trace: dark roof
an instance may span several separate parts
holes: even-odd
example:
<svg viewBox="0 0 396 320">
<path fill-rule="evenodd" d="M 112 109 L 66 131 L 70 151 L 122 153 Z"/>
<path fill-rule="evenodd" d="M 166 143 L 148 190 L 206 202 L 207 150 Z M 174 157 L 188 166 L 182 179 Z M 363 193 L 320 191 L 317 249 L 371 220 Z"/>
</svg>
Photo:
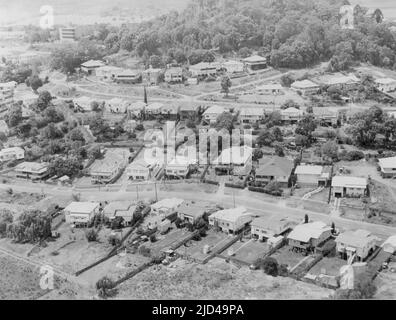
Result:
<svg viewBox="0 0 396 320">
<path fill-rule="evenodd" d="M 260 175 L 269 176 L 286 176 L 290 175 L 294 165 L 293 161 L 283 157 L 274 156 L 272 157 L 266 157 L 259 160 L 259 164 L 256 170 L 256 174 Z"/>
</svg>

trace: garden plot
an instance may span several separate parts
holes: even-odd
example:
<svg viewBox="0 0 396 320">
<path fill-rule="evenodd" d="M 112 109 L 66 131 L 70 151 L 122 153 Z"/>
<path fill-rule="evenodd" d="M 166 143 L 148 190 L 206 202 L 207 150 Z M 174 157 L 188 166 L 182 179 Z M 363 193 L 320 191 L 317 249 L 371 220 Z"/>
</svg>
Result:
<svg viewBox="0 0 396 320">
<path fill-rule="evenodd" d="M 288 266 L 290 268 L 292 268 L 298 264 L 301 260 L 305 258 L 305 256 L 300 253 L 299 253 L 292 251 L 292 247 L 287 245 L 279 249 L 273 254 L 270 256 L 275 259 L 276 259 L 279 264 L 284 264 Z"/>
<path fill-rule="evenodd" d="M 206 235 L 207 236 L 202 237 L 200 241 L 195 241 L 193 240 L 188 242 L 187 246 L 183 246 L 178 249 L 177 252 L 183 255 L 190 257 L 195 260 L 199 262 L 203 261 L 210 256 L 210 254 L 214 252 L 228 241 L 231 239 L 227 234 L 213 231 L 214 230 L 209 230 Z M 209 246 L 210 252 L 204 254 L 204 248 L 207 244 Z"/>
<path fill-rule="evenodd" d="M 228 254 L 232 252 L 234 254 L 229 258 L 239 261 L 248 265 L 252 264 L 259 258 L 269 251 L 269 245 L 266 243 L 251 239 L 247 239 L 243 241 L 238 241 L 225 251 L 221 254 L 224 256 L 228 256 Z"/>
</svg>

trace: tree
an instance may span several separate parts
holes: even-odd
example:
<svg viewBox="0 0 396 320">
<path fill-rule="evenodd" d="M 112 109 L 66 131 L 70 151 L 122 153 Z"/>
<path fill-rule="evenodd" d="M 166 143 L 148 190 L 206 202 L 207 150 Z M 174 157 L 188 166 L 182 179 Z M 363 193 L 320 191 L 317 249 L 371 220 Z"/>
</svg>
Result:
<svg viewBox="0 0 396 320">
<path fill-rule="evenodd" d="M 300 121 L 299 122 L 295 131 L 296 134 L 304 136 L 307 138 L 307 143 L 309 144 L 313 142 L 313 138 L 312 134 L 315 130 L 317 126 L 317 123 L 314 118 L 313 115 L 309 114 L 305 116 L 304 116 L 302 120 Z"/>
<path fill-rule="evenodd" d="M 338 151 L 338 145 L 335 141 L 331 140 L 329 140 L 321 146 L 321 154 L 333 160 L 335 160 L 337 159 Z"/>
<path fill-rule="evenodd" d="M 265 273 L 274 277 L 278 276 L 278 263 L 276 259 L 272 257 L 267 257 L 262 261 L 261 268 Z"/>
<path fill-rule="evenodd" d="M 57 157 L 53 159 L 52 159 L 49 164 L 48 171 L 50 175 L 55 175 L 59 177 L 66 175 L 70 177 L 73 177 L 79 173 L 81 169 L 81 164 L 79 160 L 77 158 L 73 157 L 65 158 Z"/>
<path fill-rule="evenodd" d="M 162 60 L 160 56 L 156 55 L 152 55 L 150 58 L 149 62 L 152 67 L 155 68 L 161 68 L 162 66 Z"/>
<path fill-rule="evenodd" d="M 102 109 L 98 102 L 96 101 L 92 101 L 91 104 L 91 110 L 94 112 L 100 112 Z"/>
<path fill-rule="evenodd" d="M 22 120 L 22 108 L 20 104 L 13 104 L 8 110 L 6 115 L 5 118 L 7 123 L 9 127 L 14 127 L 18 125 Z"/>
<path fill-rule="evenodd" d="M 83 134 L 79 128 L 74 128 L 69 134 L 69 138 L 73 141 L 80 141 L 84 143 L 85 143 L 85 139 Z"/>
<path fill-rule="evenodd" d="M 307 214 L 305 214 L 304 219 L 304 223 L 308 223 L 309 222 L 309 218 Z"/>
<path fill-rule="evenodd" d="M 54 139 L 58 139 L 63 137 L 63 135 L 62 131 L 57 128 L 53 123 L 49 123 L 47 127 L 45 127 L 41 133 L 41 136 L 45 139 L 53 140 Z"/>
<path fill-rule="evenodd" d="M 37 92 L 37 89 L 43 86 L 43 82 L 39 77 L 38 75 L 34 75 L 30 77 L 26 80 L 28 86 L 30 86 L 34 92 Z"/>
<path fill-rule="evenodd" d="M 384 16 L 381 10 L 377 8 L 373 13 L 372 16 L 375 20 L 378 23 L 382 23 L 384 18 Z"/>
<path fill-rule="evenodd" d="M 58 123 L 64 120 L 64 117 L 63 113 L 56 109 L 55 107 L 51 106 L 47 108 L 46 108 L 44 112 L 44 116 L 45 116 L 48 122 Z"/>
<path fill-rule="evenodd" d="M 333 221 L 331 225 L 331 227 L 333 235 L 336 231 L 335 227 L 335 223 Z"/>
<path fill-rule="evenodd" d="M 216 120 L 216 128 L 217 130 L 226 129 L 229 133 L 234 127 L 234 116 L 229 112 L 222 112 L 224 113 L 220 114 Z"/>
<path fill-rule="evenodd" d="M 227 98 L 229 93 L 232 84 L 231 80 L 229 76 L 223 76 L 221 82 L 221 86 L 222 90 L 221 91 L 223 94 L 224 92 Z"/>
<path fill-rule="evenodd" d="M 98 239 L 98 232 L 93 228 L 92 228 L 88 230 L 85 234 L 88 241 L 89 242 L 96 242 Z"/>
<path fill-rule="evenodd" d="M 52 99 L 52 98 L 51 94 L 47 91 L 43 91 L 41 92 L 40 92 L 37 100 L 33 105 L 33 110 L 34 108 L 37 112 L 41 112 L 48 108 Z"/>
<path fill-rule="evenodd" d="M 260 149 L 254 149 L 252 157 L 253 162 L 254 161 L 259 161 L 257 160 L 262 158 L 264 154 L 262 150 Z"/>
<path fill-rule="evenodd" d="M 98 292 L 99 297 L 105 299 L 112 296 L 116 294 L 115 285 L 115 284 L 109 277 L 105 276 L 106 277 L 103 277 L 96 282 L 96 288 Z"/>
<path fill-rule="evenodd" d="M 284 103 L 282 104 L 280 108 L 283 109 L 293 108 L 300 109 L 300 108 L 299 104 L 294 101 L 295 100 L 290 99 L 288 100 Z"/>
</svg>

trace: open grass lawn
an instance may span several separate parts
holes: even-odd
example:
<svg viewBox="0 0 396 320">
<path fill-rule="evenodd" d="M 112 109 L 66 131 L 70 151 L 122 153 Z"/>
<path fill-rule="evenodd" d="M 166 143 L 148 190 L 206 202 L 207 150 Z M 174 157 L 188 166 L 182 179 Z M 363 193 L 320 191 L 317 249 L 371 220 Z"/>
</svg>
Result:
<svg viewBox="0 0 396 320">
<path fill-rule="evenodd" d="M 286 245 L 281 248 L 271 255 L 271 257 L 276 259 L 277 260 L 279 264 L 285 264 L 289 266 L 291 268 L 293 267 L 303 259 L 306 257 L 301 253 L 298 253 L 291 250 L 293 248 L 290 246 Z"/>
<path fill-rule="evenodd" d="M 318 275 L 323 273 L 324 274 L 331 276 L 338 276 L 340 273 L 340 268 L 348 262 L 337 257 L 325 257 L 320 261 L 311 269 L 309 271 L 310 274 Z"/>
<path fill-rule="evenodd" d="M 247 239 L 242 242 L 239 241 L 237 242 L 224 252 L 221 254 L 228 255 L 228 251 L 231 250 L 234 252 L 233 258 L 244 262 L 249 265 L 253 263 L 259 258 L 263 256 L 269 249 L 269 245 L 264 242 L 257 241 L 252 239 Z"/>
</svg>

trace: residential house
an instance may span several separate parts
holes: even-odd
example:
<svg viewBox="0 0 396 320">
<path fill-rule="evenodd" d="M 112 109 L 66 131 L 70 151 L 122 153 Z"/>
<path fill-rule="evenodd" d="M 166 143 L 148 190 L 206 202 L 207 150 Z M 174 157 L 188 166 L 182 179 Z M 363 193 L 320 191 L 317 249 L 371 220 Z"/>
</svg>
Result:
<svg viewBox="0 0 396 320">
<path fill-rule="evenodd" d="M 392 78 L 381 78 L 375 80 L 376 87 L 377 87 L 379 91 L 384 92 L 386 93 L 391 92 L 396 90 L 396 80 Z"/>
<path fill-rule="evenodd" d="M 161 108 L 161 114 L 165 119 L 170 120 L 177 120 L 177 119 L 179 112 L 180 107 L 178 105 L 170 104 L 163 104 L 163 105 Z"/>
<path fill-rule="evenodd" d="M 100 203 L 96 202 L 72 202 L 63 210 L 65 215 L 65 219 L 66 223 L 72 224 L 78 226 L 88 226 L 91 221 L 93 220 L 95 215 L 99 213 Z"/>
<path fill-rule="evenodd" d="M 317 83 L 311 81 L 306 79 L 307 80 L 297 81 L 293 82 L 291 85 L 291 89 L 297 92 L 302 92 L 300 93 L 304 96 L 315 94 L 319 91 L 320 87 Z"/>
<path fill-rule="evenodd" d="M 191 73 L 192 77 L 197 78 L 203 78 L 209 76 L 216 76 L 219 68 L 219 64 L 215 63 L 201 62 L 200 63 L 193 65 L 189 66 L 189 70 Z"/>
<path fill-rule="evenodd" d="M 215 228 L 219 228 L 223 232 L 230 234 L 236 234 L 243 230 L 246 226 L 247 227 L 252 220 L 252 213 L 248 212 L 246 208 L 242 207 L 233 208 L 217 211 L 209 216 L 209 224 Z"/>
<path fill-rule="evenodd" d="M 128 164 L 130 152 L 126 149 L 107 149 L 103 159 L 99 159 L 94 162 L 91 166 L 89 170 L 89 174 L 91 178 L 92 184 L 100 183 L 100 184 L 104 183 L 105 184 L 112 183 L 113 181 L 122 171 Z"/>
<path fill-rule="evenodd" d="M 0 161 L 4 161 L 19 160 L 24 159 L 25 152 L 24 149 L 23 149 L 19 147 L 12 147 L 10 148 L 5 148 L 0 151 Z"/>
<path fill-rule="evenodd" d="M 272 83 L 268 84 L 265 84 L 260 86 L 256 88 L 257 93 L 265 95 L 278 95 L 283 94 L 284 89 L 283 88 L 280 84 L 276 83 Z"/>
<path fill-rule="evenodd" d="M 190 164 L 188 160 L 189 159 L 187 159 L 183 161 L 181 157 L 177 157 L 165 165 L 165 173 L 166 177 L 176 178 L 179 179 L 186 179 L 190 170 Z"/>
<path fill-rule="evenodd" d="M 87 74 L 90 75 L 96 75 L 96 70 L 101 67 L 105 66 L 105 65 L 102 61 L 94 60 L 90 60 L 81 64 L 81 70 Z"/>
<path fill-rule="evenodd" d="M 138 181 L 144 181 L 149 179 L 150 177 L 151 169 L 151 165 L 142 160 L 143 161 L 135 161 L 128 165 L 126 169 L 126 174 L 127 172 L 128 179 Z"/>
<path fill-rule="evenodd" d="M 163 103 L 159 103 L 155 102 L 148 105 L 145 109 L 145 114 L 151 116 L 156 116 L 161 115 L 161 112 L 164 106 L 164 104 Z"/>
<path fill-rule="evenodd" d="M 183 103 L 180 107 L 179 111 L 180 119 L 182 120 L 193 119 L 197 116 L 198 116 L 200 108 L 198 105 L 190 104 L 185 104 Z"/>
<path fill-rule="evenodd" d="M 183 69 L 180 67 L 170 67 L 172 68 L 168 68 L 165 72 L 165 82 L 170 83 L 179 83 L 183 81 Z"/>
<path fill-rule="evenodd" d="M 232 170 L 234 174 L 237 172 L 241 175 L 245 175 L 250 173 L 252 166 L 252 148 L 244 145 L 245 146 L 234 146 L 225 149 L 221 152 L 220 156 L 213 160 L 212 163 L 215 167 L 216 171 L 220 170 L 221 171 L 228 171 Z"/>
<path fill-rule="evenodd" d="M 118 217 L 123 219 L 123 225 L 126 226 L 130 226 L 132 223 L 135 211 L 136 211 L 136 206 L 131 206 L 126 210 L 117 210 L 115 214 L 115 218 L 117 218 Z"/>
<path fill-rule="evenodd" d="M 300 121 L 303 117 L 304 113 L 303 111 L 294 107 L 289 107 L 289 108 L 281 110 L 280 109 L 281 120 L 287 122 L 296 122 Z"/>
<path fill-rule="evenodd" d="M 330 238 L 332 234 L 332 228 L 328 226 L 324 223 L 319 221 L 296 225 L 287 237 L 289 245 L 295 249 L 302 251 L 309 251 L 314 248 L 321 244 Z"/>
<path fill-rule="evenodd" d="M 38 53 L 34 52 L 27 52 L 20 54 L 18 57 L 18 62 L 21 64 L 29 64 L 33 62 L 38 60 L 40 57 L 40 55 Z"/>
<path fill-rule="evenodd" d="M 88 97 L 84 96 L 83 96 L 81 97 L 80 97 L 73 99 L 73 102 L 76 108 L 83 112 L 91 112 L 92 110 L 92 102 L 94 102 L 94 100 Z"/>
<path fill-rule="evenodd" d="M 107 110 L 113 113 L 126 113 L 128 104 L 128 102 L 120 98 L 116 98 L 116 97 L 109 100 L 107 101 L 105 106 Z"/>
<path fill-rule="evenodd" d="M 114 81 L 117 83 L 124 83 L 133 84 L 140 83 L 142 80 L 142 72 L 138 70 L 134 70 L 127 69 L 119 71 L 115 74 Z M 148 78 L 146 78 L 146 82 L 147 81 L 151 80 Z M 145 76 L 150 77 L 149 73 Z"/>
<path fill-rule="evenodd" d="M 184 200 L 176 198 L 168 198 L 159 201 L 151 205 L 151 214 L 155 215 L 159 215 L 165 218 L 172 214 L 176 212 L 177 208 L 184 202 Z"/>
<path fill-rule="evenodd" d="M 30 162 L 23 162 L 15 167 L 14 170 L 16 174 L 16 177 L 21 178 L 33 180 L 41 180 L 45 179 L 48 175 L 48 164 L 44 163 Z"/>
<path fill-rule="evenodd" d="M 0 133 L 5 134 L 3 135 L 8 136 L 9 134 L 9 128 L 6 122 L 4 121 L 6 120 L 0 120 Z"/>
<path fill-rule="evenodd" d="M 157 85 L 160 81 L 160 77 L 162 70 L 163 69 L 157 68 L 152 68 L 152 66 L 150 66 L 149 69 L 144 70 L 142 73 L 142 80 L 145 84 L 150 85 Z"/>
<path fill-rule="evenodd" d="M 132 205 L 131 201 L 113 201 L 108 204 L 104 206 L 103 211 L 104 216 L 110 220 L 115 218 L 117 211 L 119 211 L 128 210 L 131 206 Z"/>
<path fill-rule="evenodd" d="M 252 238 L 257 239 L 261 241 L 266 241 L 271 238 L 280 236 L 286 233 L 293 228 L 297 224 L 286 217 L 280 218 L 277 217 L 270 219 L 262 217 L 259 217 L 252 220 L 251 225 L 251 230 Z"/>
<path fill-rule="evenodd" d="M 236 73 L 240 73 L 244 71 L 244 63 L 239 61 L 232 60 L 228 60 L 222 64 L 223 69 L 225 69 L 227 73 L 231 74 Z"/>
<path fill-rule="evenodd" d="M 127 107 L 127 111 L 129 116 L 132 117 L 140 118 L 141 116 L 144 112 L 147 105 L 146 103 L 139 101 L 128 105 Z"/>
<path fill-rule="evenodd" d="M 253 55 L 249 57 L 242 60 L 244 64 L 245 68 L 248 72 L 251 72 L 264 69 L 267 68 L 267 59 L 258 55 Z"/>
<path fill-rule="evenodd" d="M 330 172 L 328 172 L 328 167 L 324 167 L 319 165 L 300 165 L 296 167 L 295 172 L 297 176 L 297 184 L 305 186 L 328 186 L 330 179 Z"/>
<path fill-rule="evenodd" d="M 338 111 L 323 107 L 313 107 L 313 114 L 315 119 L 319 120 L 322 124 L 331 125 L 331 126 L 336 125 L 339 118 L 339 116 Z"/>
<path fill-rule="evenodd" d="M 382 158 L 378 160 L 378 163 L 380 168 L 381 176 L 384 178 L 392 178 L 396 176 L 396 157 L 389 157 L 385 158 Z"/>
<path fill-rule="evenodd" d="M 334 197 L 362 197 L 366 195 L 368 183 L 366 178 L 359 177 L 345 176 L 334 176 L 331 183 L 332 189 L 332 193 Z"/>
<path fill-rule="evenodd" d="M 203 203 L 200 201 L 196 202 L 185 202 L 180 206 L 177 209 L 177 217 L 182 220 L 188 222 L 192 224 L 194 224 L 198 219 L 203 217 L 205 213 L 210 213 L 213 209 L 210 205 Z"/>
<path fill-rule="evenodd" d="M 100 80 L 107 81 L 114 81 L 119 73 L 123 71 L 123 69 L 115 66 L 111 66 L 105 65 L 104 66 L 98 67 L 95 72 L 96 76 L 100 78 Z"/>
<path fill-rule="evenodd" d="M 17 85 L 15 81 L 10 81 L 12 82 L 0 83 L 0 107 L 4 106 L 8 106 L 12 104 L 14 101 L 14 92 L 16 85 Z"/>
<path fill-rule="evenodd" d="M 264 110 L 261 108 L 241 108 L 241 109 L 238 116 L 240 123 L 248 124 L 252 124 L 257 123 L 264 119 Z"/>
<path fill-rule="evenodd" d="M 363 261 L 375 250 L 377 241 L 377 237 L 373 236 L 369 231 L 363 230 L 349 230 L 336 237 L 336 249 L 341 258 L 349 261 L 350 257 L 353 262 L 355 256 L 357 261 Z"/>
<path fill-rule="evenodd" d="M 323 76 L 322 79 L 322 84 L 328 86 L 335 87 L 339 89 L 346 90 L 355 89 L 358 85 L 360 83 L 360 79 L 355 76 L 355 75 L 351 74 L 345 75 L 340 73 L 336 73 L 328 76 Z"/>
<path fill-rule="evenodd" d="M 190 85 L 197 85 L 199 82 L 197 78 L 187 78 L 187 84 Z"/>
<path fill-rule="evenodd" d="M 276 181 L 287 187 L 291 173 L 294 167 L 294 162 L 284 157 L 273 156 L 271 157 L 265 157 L 259 160 L 259 163 L 255 170 L 255 174 L 254 177 L 256 182 L 263 183 L 267 183 L 271 181 Z"/>
<path fill-rule="evenodd" d="M 166 220 L 167 219 L 163 217 L 164 216 L 151 214 L 145 218 L 141 226 L 145 230 L 152 230 L 156 228 L 158 229 L 164 220 Z"/>
<path fill-rule="evenodd" d="M 223 113 L 227 111 L 224 107 L 215 105 L 208 108 L 203 114 L 203 120 L 208 123 L 216 123 L 218 117 Z"/>
</svg>

